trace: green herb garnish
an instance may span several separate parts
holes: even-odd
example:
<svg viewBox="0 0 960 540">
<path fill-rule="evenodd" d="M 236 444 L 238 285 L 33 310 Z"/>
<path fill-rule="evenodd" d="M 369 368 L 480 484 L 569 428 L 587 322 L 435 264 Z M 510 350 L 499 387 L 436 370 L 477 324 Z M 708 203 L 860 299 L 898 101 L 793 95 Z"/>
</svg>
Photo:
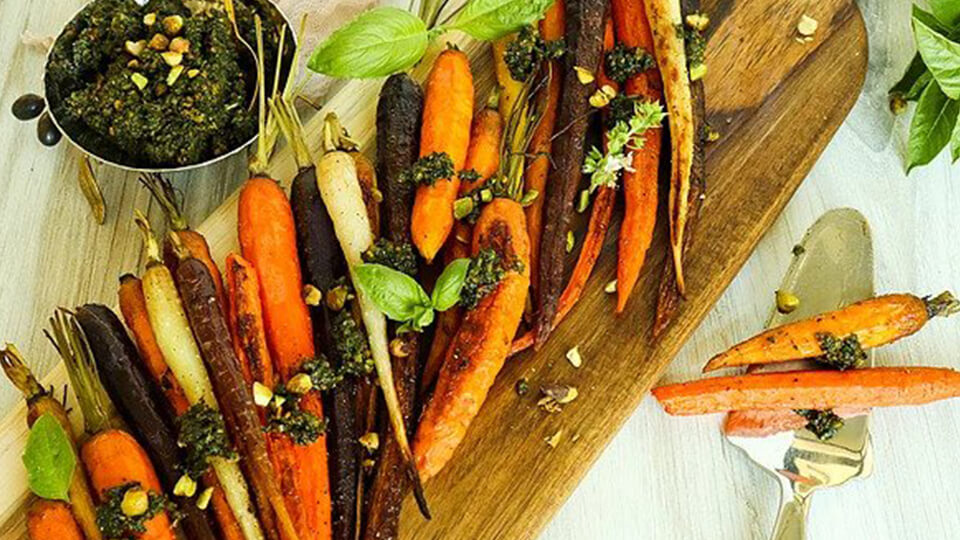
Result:
<svg viewBox="0 0 960 540">
<path fill-rule="evenodd" d="M 462 307 L 468 310 L 474 309 L 484 297 L 493 292 L 502 279 L 506 270 L 500 256 L 491 247 L 480 251 L 477 256 L 470 260 L 463 287 L 460 293 Z"/>
<path fill-rule="evenodd" d="M 821 440 L 828 440 L 835 436 L 840 429 L 844 426 L 844 420 L 834 413 L 832 409 L 823 410 L 807 409 L 798 409 L 793 412 L 803 417 L 808 421 L 805 428 L 815 435 Z"/>
<path fill-rule="evenodd" d="M 45 412 L 34 423 L 30 430 L 22 459 L 27 472 L 28 485 L 33 493 L 42 498 L 60 500 L 69 502 L 69 487 L 73 477 L 77 461 L 69 436 L 53 415 Z"/>
<path fill-rule="evenodd" d="M 233 449 L 227 434 L 223 418 L 221 414 L 202 401 L 193 405 L 182 415 L 177 419 L 178 429 L 178 443 L 184 450 L 183 472 L 195 479 L 200 478 L 208 468 L 210 458 L 218 457 L 230 460 L 236 459 L 237 455 Z"/>
<path fill-rule="evenodd" d="M 302 409 L 300 405 L 300 395 L 290 392 L 281 384 L 274 391 L 275 398 L 271 403 L 271 409 L 265 430 L 271 433 L 280 433 L 288 435 L 295 444 L 303 446 L 311 444 L 317 440 L 326 430 L 326 422 L 313 413 Z M 275 397 L 280 397 L 279 402 Z"/>
<path fill-rule="evenodd" d="M 165 496 L 151 491 L 147 492 L 148 502 L 146 510 L 138 515 L 128 515 L 122 508 L 124 497 L 130 490 L 141 490 L 139 482 L 132 482 L 109 489 L 105 494 L 105 502 L 97 507 L 96 523 L 105 538 L 120 540 L 135 540 L 146 531 L 145 523 L 160 513 L 173 508 Z"/>
<path fill-rule="evenodd" d="M 338 358 L 341 372 L 357 376 L 369 374 L 374 371 L 374 364 L 368 340 L 361 327 L 353 317 L 350 309 L 342 309 L 333 316 L 331 328 L 331 336 L 333 343 L 333 352 Z M 314 381 L 315 386 L 319 381 Z"/>
<path fill-rule="evenodd" d="M 659 127 L 666 116 L 659 102 L 637 101 L 634 104 L 633 114 L 628 121 L 618 121 L 607 133 L 607 150 L 604 154 L 596 147 L 592 147 L 586 157 L 582 170 L 590 175 L 590 192 L 600 187 L 616 187 L 620 172 L 632 168 L 632 151 L 642 148 L 643 142 L 642 134 L 649 129 Z"/>
<path fill-rule="evenodd" d="M 651 55 L 643 49 L 639 47 L 630 48 L 625 46 L 621 43 L 617 43 L 613 48 L 605 54 L 604 61 L 605 72 L 608 77 L 618 83 L 623 84 L 633 76 L 646 70 L 654 66 L 654 61 Z"/>
<path fill-rule="evenodd" d="M 323 355 L 303 363 L 301 367 L 301 372 L 307 374 L 310 378 L 313 388 L 323 392 L 332 389 L 343 380 L 343 373 L 339 370 L 333 367 Z"/>
<path fill-rule="evenodd" d="M 861 346 L 856 335 L 851 334 L 841 339 L 830 333 L 823 332 L 815 334 L 823 352 L 822 356 L 816 358 L 817 361 L 828 365 L 841 371 L 862 366 L 867 361 L 867 355 Z"/>
<path fill-rule="evenodd" d="M 413 245 L 407 242 L 396 243 L 384 238 L 379 238 L 362 256 L 364 262 L 379 264 L 383 265 L 412 276 L 417 274 L 418 270 L 418 259 Z"/>
<path fill-rule="evenodd" d="M 454 173 L 454 168 L 453 163 L 449 155 L 443 152 L 434 152 L 418 159 L 412 166 L 401 174 L 400 181 L 414 186 L 425 185 L 432 185 L 439 180 L 448 179 L 452 177 Z"/>
<path fill-rule="evenodd" d="M 524 82 L 534 74 L 537 68 L 543 61 L 560 57 L 564 52 L 564 40 L 544 41 L 535 26 L 531 25 L 522 28 L 515 39 L 508 44 L 504 52 L 504 60 L 509 70 L 512 79 L 519 82 Z"/>
</svg>

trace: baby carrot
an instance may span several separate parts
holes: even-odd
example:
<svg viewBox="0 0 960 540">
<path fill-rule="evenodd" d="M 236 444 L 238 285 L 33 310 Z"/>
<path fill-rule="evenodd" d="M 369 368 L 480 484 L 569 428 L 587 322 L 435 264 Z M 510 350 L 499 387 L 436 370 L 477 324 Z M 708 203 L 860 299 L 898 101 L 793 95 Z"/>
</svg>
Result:
<svg viewBox="0 0 960 540">
<path fill-rule="evenodd" d="M 911 294 L 889 294 L 861 301 L 840 309 L 767 330 L 713 357 L 704 368 L 705 372 L 727 367 L 774 363 L 797 359 L 817 357 L 824 354 L 821 343 L 824 334 L 840 338 L 854 335 L 863 349 L 873 348 L 890 343 L 917 332 L 934 316 L 947 316 L 960 311 L 960 303 L 947 291 L 935 297 L 920 298 Z"/>
<path fill-rule="evenodd" d="M 452 162 L 455 173 L 451 178 L 437 180 L 431 185 L 422 185 L 417 187 L 412 217 L 411 230 L 414 243 L 427 262 L 432 261 L 449 236 L 454 224 L 453 205 L 458 193 L 460 181 L 456 173 L 464 167 L 469 141 L 474 102 L 473 80 L 468 59 L 464 53 L 455 49 L 449 49 L 438 55 L 426 83 L 420 152 L 421 157 L 437 152 L 446 153 Z"/>
<path fill-rule="evenodd" d="M 761 437 L 785 431 L 795 431 L 803 428 L 809 423 L 808 419 L 791 409 L 754 409 L 737 411 L 728 414 L 724 422 L 723 429 L 724 433 L 729 436 L 752 437 Z M 870 408 L 856 407 L 839 407 L 832 410 L 838 417 L 847 418 L 868 414 Z"/>
<path fill-rule="evenodd" d="M 255 270 L 247 261 L 237 254 L 231 252 L 225 262 L 226 274 L 228 317 L 234 348 L 246 381 L 250 387 L 255 380 L 272 389 L 275 384 L 275 376 L 267 347 L 263 323 L 259 284 Z"/>
<path fill-rule="evenodd" d="M 63 502 L 45 499 L 35 499 L 30 505 L 27 511 L 27 529 L 28 537 L 32 540 L 48 540 L 52 539 L 63 540 L 84 540 L 84 536 L 71 511 L 69 505 Z"/>
<path fill-rule="evenodd" d="M 509 267 L 499 285 L 474 308 L 465 314 L 461 326 L 449 348 L 432 397 L 423 414 L 414 441 L 414 456 L 421 475 L 425 480 L 437 474 L 450 459 L 480 408 L 510 349 L 510 344 L 522 317 L 529 285 L 529 248 L 523 209 L 517 202 L 507 199 L 497 198 L 484 208 L 475 226 L 472 251 L 475 255 L 482 249 L 493 249 Z"/>
</svg>

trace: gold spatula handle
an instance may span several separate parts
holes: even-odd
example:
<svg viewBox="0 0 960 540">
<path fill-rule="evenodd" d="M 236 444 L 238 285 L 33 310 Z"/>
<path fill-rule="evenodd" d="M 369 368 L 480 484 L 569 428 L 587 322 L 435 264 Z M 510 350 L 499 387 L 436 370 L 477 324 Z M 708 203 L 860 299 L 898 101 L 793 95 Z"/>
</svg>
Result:
<svg viewBox="0 0 960 540">
<path fill-rule="evenodd" d="M 796 493 L 789 479 L 781 478 L 781 504 L 776 524 L 772 536 L 772 540 L 805 540 L 805 522 L 809 507 L 810 491 L 805 494 Z"/>
</svg>

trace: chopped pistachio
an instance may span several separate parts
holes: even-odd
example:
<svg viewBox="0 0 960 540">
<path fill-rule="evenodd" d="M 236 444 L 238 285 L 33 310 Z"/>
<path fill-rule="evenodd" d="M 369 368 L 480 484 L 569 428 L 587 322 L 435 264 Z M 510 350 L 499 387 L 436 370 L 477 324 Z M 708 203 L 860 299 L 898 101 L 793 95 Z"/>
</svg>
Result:
<svg viewBox="0 0 960 540">
<path fill-rule="evenodd" d="M 579 194 L 576 210 L 579 214 L 585 212 L 589 205 L 590 199 L 590 193 L 589 189 L 583 189 Z"/>
<path fill-rule="evenodd" d="M 198 75 L 200 74 L 200 70 L 195 68 L 194 68 L 187 70 L 187 74 L 190 79 L 194 78 Z"/>
<path fill-rule="evenodd" d="M 160 54 L 166 64 L 172 67 L 178 66 L 182 63 L 183 57 L 182 53 L 175 52 L 171 51 L 166 51 Z"/>
<path fill-rule="evenodd" d="M 201 510 L 206 510 L 211 500 L 213 494 L 214 488 L 212 487 L 207 487 L 200 495 L 197 499 L 196 504 L 197 508 Z"/>
<path fill-rule="evenodd" d="M 368 452 L 372 453 L 376 451 L 379 447 L 379 435 L 375 432 L 368 432 L 359 438 L 360 443 Z"/>
<path fill-rule="evenodd" d="M 515 385 L 515 390 L 518 395 L 522 396 L 528 393 L 529 389 L 529 384 L 527 378 L 520 378 Z"/>
<path fill-rule="evenodd" d="M 776 293 L 776 298 L 777 308 L 779 312 L 785 314 L 793 312 L 800 304 L 799 298 L 794 294 L 788 291 L 782 290 L 778 290 Z"/>
<path fill-rule="evenodd" d="M 525 192 L 520 201 L 521 206 L 526 207 L 531 205 L 539 196 L 539 190 L 532 189 Z"/>
<path fill-rule="evenodd" d="M 253 388 L 252 392 L 254 401 L 257 406 L 264 407 L 268 406 L 274 397 L 274 395 L 271 389 L 258 381 L 253 382 Z"/>
<path fill-rule="evenodd" d="M 376 463 L 373 459 L 368 458 L 361 461 L 362 468 L 369 469 L 373 468 Z"/>
<path fill-rule="evenodd" d="M 410 352 L 407 341 L 399 336 L 390 341 L 389 350 L 392 357 L 399 358 L 405 358 L 409 356 Z"/>
<path fill-rule="evenodd" d="M 812 37 L 816 33 L 818 26 L 818 21 L 808 15 L 804 14 L 797 25 L 797 31 L 801 36 L 808 37 Z"/>
<path fill-rule="evenodd" d="M 121 510 L 123 514 L 129 517 L 139 516 L 145 513 L 149 507 L 149 497 L 146 491 L 138 488 L 134 488 L 126 491 L 121 502 Z"/>
<path fill-rule="evenodd" d="M 175 37 L 170 43 L 169 50 L 175 52 L 183 54 L 189 52 L 190 46 L 190 41 L 185 38 L 181 37 Z"/>
<path fill-rule="evenodd" d="M 493 192 L 489 189 L 484 189 L 480 191 L 480 200 L 483 202 L 491 202 L 493 199 Z"/>
<path fill-rule="evenodd" d="M 149 26 L 151 26 L 156 23 L 157 17 L 156 13 L 149 13 L 145 15 L 144 14 L 143 21 L 144 25 Z"/>
<path fill-rule="evenodd" d="M 602 108 L 609 104 L 611 98 L 600 89 L 599 89 L 592 95 L 591 95 L 588 101 L 591 106 L 597 108 Z"/>
<path fill-rule="evenodd" d="M 710 19 L 706 14 L 698 13 L 692 13 L 694 14 L 687 15 L 685 19 L 687 26 L 697 31 L 702 32 L 707 29 L 710 23 Z"/>
<path fill-rule="evenodd" d="M 612 86 L 608 84 L 604 84 L 600 89 L 600 93 L 601 92 L 609 98 L 611 99 L 617 95 L 616 89 Z"/>
<path fill-rule="evenodd" d="M 182 74 L 184 70 L 184 66 L 180 65 L 172 67 L 167 77 L 166 82 L 168 86 L 172 86 L 179 79 Z"/>
<path fill-rule="evenodd" d="M 136 59 L 132 59 L 127 63 L 127 67 L 131 69 L 135 69 L 139 68 L 140 65 L 138 60 Z"/>
<path fill-rule="evenodd" d="M 146 40 L 130 41 L 129 40 L 125 42 L 125 51 L 130 54 L 134 56 L 139 56 L 147 46 Z"/>
<path fill-rule="evenodd" d="M 305 303 L 309 306 L 319 306 L 322 300 L 323 296 L 322 292 L 316 287 L 311 284 L 306 284 L 303 288 L 303 298 Z"/>
<path fill-rule="evenodd" d="M 544 440 L 546 444 L 552 448 L 556 448 L 561 440 L 563 429 L 561 428 L 552 435 L 545 438 Z"/>
<path fill-rule="evenodd" d="M 605 293 L 612 294 L 616 292 L 618 283 L 616 279 L 609 281 L 606 285 L 605 284 L 604 291 Z"/>
<path fill-rule="evenodd" d="M 582 67 L 578 66 L 574 66 L 575 72 L 580 83 L 584 85 L 592 83 L 596 79 L 592 71 Z"/>
<path fill-rule="evenodd" d="M 562 408 L 558 402 L 554 399 L 548 396 L 544 396 L 537 402 L 537 406 L 546 412 L 552 414 L 561 412 Z"/>
<path fill-rule="evenodd" d="M 139 73 L 132 73 L 131 78 L 132 82 L 142 91 L 147 85 L 149 81 L 143 74 Z"/>
<path fill-rule="evenodd" d="M 166 16 L 162 21 L 162 23 L 165 33 L 170 36 L 174 36 L 180 33 L 184 24 L 183 16 L 177 15 Z"/>
<path fill-rule="evenodd" d="M 907 108 L 907 102 L 903 95 L 899 93 L 894 93 L 890 96 L 889 105 L 890 109 L 893 114 L 896 115 L 902 114 Z"/>
<path fill-rule="evenodd" d="M 349 292 L 346 286 L 341 284 L 328 290 L 325 295 L 325 302 L 328 308 L 334 311 L 338 311 L 342 310 L 348 298 Z"/>
<path fill-rule="evenodd" d="M 458 219 L 463 219 L 472 213 L 475 207 L 475 205 L 472 197 L 467 196 L 456 199 L 454 202 L 453 209 L 454 218 Z"/>
<path fill-rule="evenodd" d="M 567 253 L 571 253 L 575 245 L 575 236 L 573 232 L 569 230 L 567 231 L 565 248 Z"/>
<path fill-rule="evenodd" d="M 151 39 L 147 45 L 152 49 L 158 51 L 165 51 L 169 46 L 169 38 L 161 33 L 156 33 Z"/>
<path fill-rule="evenodd" d="M 578 396 L 578 390 L 574 387 L 566 385 L 556 384 L 548 384 L 541 387 L 541 392 L 546 396 L 553 399 L 561 405 L 569 403 L 575 400 Z"/>
<path fill-rule="evenodd" d="M 287 383 L 286 387 L 291 392 L 295 394 L 304 394 L 310 391 L 313 386 L 312 381 L 309 375 L 305 373 L 299 373 L 291 378 Z"/>
<path fill-rule="evenodd" d="M 188 474 L 184 474 L 177 481 L 173 489 L 173 494 L 180 497 L 191 497 L 196 493 L 197 483 Z"/>
<path fill-rule="evenodd" d="M 566 354 L 567 361 L 576 368 L 580 368 L 582 365 L 582 359 L 581 355 L 579 351 L 579 346 L 575 346 L 568 350 Z"/>
<path fill-rule="evenodd" d="M 696 81 L 702 79 L 706 75 L 707 71 L 707 67 L 705 63 L 700 63 L 690 67 L 690 81 Z"/>
<path fill-rule="evenodd" d="M 708 142 L 716 142 L 720 137 L 720 132 L 713 128 L 712 126 L 706 125 L 705 127 L 706 131 L 706 135 L 705 140 Z"/>
<path fill-rule="evenodd" d="M 280 410 L 286 402 L 286 397 L 279 394 L 275 394 L 272 400 L 272 404 L 271 405 L 273 409 Z"/>
</svg>

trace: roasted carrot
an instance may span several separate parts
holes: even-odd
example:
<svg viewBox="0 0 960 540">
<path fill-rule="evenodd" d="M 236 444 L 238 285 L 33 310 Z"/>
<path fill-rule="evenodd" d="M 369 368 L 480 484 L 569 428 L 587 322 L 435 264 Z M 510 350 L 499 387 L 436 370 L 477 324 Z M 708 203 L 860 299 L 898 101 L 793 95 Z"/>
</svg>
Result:
<svg viewBox="0 0 960 540">
<path fill-rule="evenodd" d="M 475 171 L 477 175 L 475 180 L 462 181 L 458 191 L 461 196 L 481 186 L 492 176 L 497 172 L 500 166 L 500 153 L 504 124 L 502 113 L 488 105 L 476 114 L 471 127 L 469 145 L 464 170 L 469 171 Z"/>
<path fill-rule="evenodd" d="M 480 408 L 509 351 L 511 342 L 522 317 L 529 285 L 529 247 L 523 210 L 517 202 L 507 199 L 497 198 L 484 208 L 475 226 L 471 252 L 476 255 L 482 249 L 493 249 L 509 267 L 495 290 L 483 298 L 476 307 L 465 314 L 461 326 L 449 348 L 432 397 L 423 414 L 414 441 L 415 458 L 422 477 L 426 480 L 438 473 L 450 459 Z"/>
<path fill-rule="evenodd" d="M 176 416 L 184 414 L 190 405 L 182 388 L 163 357 L 150 324 L 141 280 L 129 273 L 120 277 L 119 302 L 122 315 L 127 326 L 130 330 L 145 367 L 155 383 L 163 392 L 170 407 Z M 225 497 L 222 487 L 212 471 L 204 473 L 203 481 L 205 485 L 213 488 L 210 505 L 216 518 L 220 533 L 224 540 L 241 540 L 245 537 Z"/>
<path fill-rule="evenodd" d="M 530 155 L 524 175 L 526 189 L 539 194 L 525 210 L 530 241 L 531 271 L 532 289 L 536 291 L 539 279 L 539 260 L 540 242 L 543 226 L 543 212 L 547 181 L 550 164 L 550 154 L 562 84 L 561 63 L 558 59 L 549 60 L 546 70 L 547 85 L 536 97 L 536 110 L 540 111 L 540 119 L 533 132 L 528 150 Z M 555 0 L 539 24 L 541 36 L 545 41 L 554 41 L 563 38 L 565 30 L 565 0 Z"/>
<path fill-rule="evenodd" d="M 595 70 L 600 64 L 603 40 L 603 19 L 606 2 L 599 0 L 579 0 L 567 2 L 567 51 L 564 57 L 563 88 L 558 113 L 557 125 L 561 126 L 556 136 L 553 154 L 556 166 L 549 175 L 545 212 L 548 217 L 543 230 L 539 261 L 539 277 L 535 341 L 537 348 L 544 343 L 551 332 L 559 298 L 562 293 L 566 253 L 565 244 L 573 213 L 573 200 L 581 180 L 590 96 L 596 89 L 596 83 L 581 84 L 575 68 L 582 67 Z"/>
<path fill-rule="evenodd" d="M 253 177 L 247 181 L 241 192 L 238 210 L 239 237 L 242 253 L 255 269 L 260 283 L 263 314 L 269 351 L 280 380 L 287 380 L 298 372 L 302 364 L 315 356 L 313 328 L 302 294 L 303 285 L 292 212 L 288 199 L 276 182 L 266 177 Z M 283 460 L 285 470 L 277 471 L 281 478 L 294 477 L 295 492 L 286 492 L 287 506 L 295 513 L 300 512 L 297 529 L 302 539 L 329 538 L 331 534 L 331 506 L 325 436 L 321 435 L 317 441 L 305 446 L 289 444 L 281 453 L 286 454 Z M 300 406 L 306 411 L 323 418 L 322 401 L 315 390 L 301 398 Z"/>
<path fill-rule="evenodd" d="M 224 294 L 220 270 L 211 255 L 208 243 L 203 235 L 191 229 L 183 213 L 181 200 L 177 192 L 168 179 L 158 174 L 146 174 L 140 176 L 139 180 L 151 193 L 155 201 L 160 205 L 168 222 L 170 229 L 180 233 L 179 238 L 186 249 L 195 257 L 201 260 L 208 268 L 215 280 L 221 305 L 224 305 Z M 164 241 L 164 261 L 172 270 L 178 261 L 172 245 L 169 241 Z"/>
<path fill-rule="evenodd" d="M 176 377 L 190 405 L 203 404 L 215 410 L 220 410 L 210 379 L 188 321 L 171 271 L 160 261 L 160 250 L 143 213 L 137 213 L 136 221 L 143 235 L 147 265 L 142 277 L 143 290 L 150 326 L 166 364 Z M 254 512 L 247 484 L 237 463 L 220 458 L 210 458 L 210 464 L 223 489 L 224 495 L 246 539 L 255 540 L 264 538 L 264 533 Z M 263 514 L 265 527 L 273 525 L 269 514 Z"/>
<path fill-rule="evenodd" d="M 693 101 L 685 51 L 684 26 L 680 0 L 643 0 L 643 6 L 652 33 L 653 51 L 663 82 L 670 130 L 671 151 L 670 170 L 670 192 L 668 203 L 670 223 L 671 253 L 675 270 L 675 277 L 678 289 L 682 296 L 685 292 L 685 282 L 682 263 L 689 206 L 688 201 L 691 188 L 691 174 L 696 134 L 694 126 Z"/>
<path fill-rule="evenodd" d="M 126 423 L 139 438 L 155 467 L 165 492 L 171 493 L 182 475 L 181 468 L 184 457 L 178 445 L 168 407 L 164 405 L 162 396 L 151 383 L 138 357 L 137 351 L 122 323 L 112 310 L 100 304 L 86 304 L 76 309 L 75 316 L 89 344 L 101 380 Z M 180 523 L 186 535 L 191 538 L 212 540 L 216 537 L 210 526 L 208 516 L 191 501 L 181 497 L 173 497 L 183 515 Z"/>
<path fill-rule="evenodd" d="M 727 367 L 774 363 L 797 359 L 817 357 L 824 354 L 821 345 L 822 335 L 831 335 L 840 339 L 854 334 L 863 349 L 869 349 L 890 343 L 917 332 L 933 317 L 950 315 L 960 311 L 960 304 L 948 291 L 937 296 L 921 298 L 910 294 L 889 294 L 857 302 L 841 309 L 821 314 L 811 318 L 782 325 L 763 332 L 713 357 L 704 368 L 705 372 Z"/>
<path fill-rule="evenodd" d="M 111 489 L 134 483 L 141 489 L 153 494 L 163 494 L 163 490 L 152 464 L 144 450 L 132 436 L 122 430 L 109 429 L 96 434 L 81 447 L 82 460 L 90 478 L 90 481 L 102 504 Z M 137 537 L 141 540 L 176 540 L 173 525 L 166 511 L 162 510 L 144 523 L 145 531 Z"/>
<path fill-rule="evenodd" d="M 228 317 L 235 352 L 248 387 L 252 385 L 254 381 L 258 382 L 272 389 L 276 382 L 272 364 L 267 347 L 263 322 L 260 289 L 255 270 L 244 258 L 232 252 L 227 258 L 225 264 L 226 273 Z"/>
<path fill-rule="evenodd" d="M 643 145 L 633 153 L 632 167 L 623 172 L 624 215 L 618 240 L 617 293 L 617 313 L 622 312 L 639 277 L 647 251 L 651 243 L 657 214 L 658 192 L 658 172 L 663 132 L 660 128 L 645 131 Z M 650 54 L 654 51 L 653 38 L 643 4 L 630 0 L 612 0 L 613 17 L 618 41 L 628 48 L 640 48 Z M 660 101 L 663 94 L 659 71 L 654 67 L 631 77 L 625 84 L 625 94 L 650 101 Z"/>
<path fill-rule="evenodd" d="M 27 511 L 27 529 L 28 537 L 32 540 L 84 540 L 84 536 L 76 520 L 71 512 L 70 506 L 64 502 L 38 498 L 31 502 Z"/>
<path fill-rule="evenodd" d="M 27 400 L 27 423 L 30 427 L 42 414 L 50 414 L 61 426 L 69 436 L 73 452 L 78 454 L 76 446 L 76 435 L 62 403 L 45 390 L 26 365 L 17 348 L 10 343 L 0 350 L 0 363 L 7 377 Z M 75 471 L 68 490 L 72 511 L 87 540 L 100 540 L 102 536 L 96 523 L 96 510 L 92 492 L 83 467 L 79 466 Z M 43 536 L 37 538 L 49 538 Z"/>
<path fill-rule="evenodd" d="M 752 437 L 761 437 L 786 431 L 795 431 L 803 428 L 809 423 L 807 419 L 791 409 L 758 409 L 736 411 L 727 415 L 723 427 L 724 433 L 729 436 Z M 842 418 L 849 418 L 869 413 L 869 408 L 851 407 L 840 407 L 832 410 L 835 414 Z"/>
<path fill-rule="evenodd" d="M 446 153 L 452 162 L 455 173 L 451 178 L 438 180 L 431 185 L 422 185 L 417 187 L 411 222 L 411 230 L 413 241 L 423 257 L 429 262 L 434 258 L 449 236 L 454 224 L 453 205 L 458 193 L 460 182 L 457 174 L 464 166 L 468 149 L 474 102 L 473 79 L 467 56 L 459 50 L 447 49 L 438 56 L 427 79 L 420 142 L 420 157 L 437 152 Z"/>
<path fill-rule="evenodd" d="M 938 400 L 960 396 L 960 372 L 944 368 L 918 367 L 879 367 L 843 371 L 823 370 L 775 372 L 711 378 L 685 383 L 662 386 L 653 389 L 652 393 L 670 415 L 695 415 L 749 409 L 827 409 L 843 407 L 857 407 L 861 408 L 926 404 Z"/>
</svg>

